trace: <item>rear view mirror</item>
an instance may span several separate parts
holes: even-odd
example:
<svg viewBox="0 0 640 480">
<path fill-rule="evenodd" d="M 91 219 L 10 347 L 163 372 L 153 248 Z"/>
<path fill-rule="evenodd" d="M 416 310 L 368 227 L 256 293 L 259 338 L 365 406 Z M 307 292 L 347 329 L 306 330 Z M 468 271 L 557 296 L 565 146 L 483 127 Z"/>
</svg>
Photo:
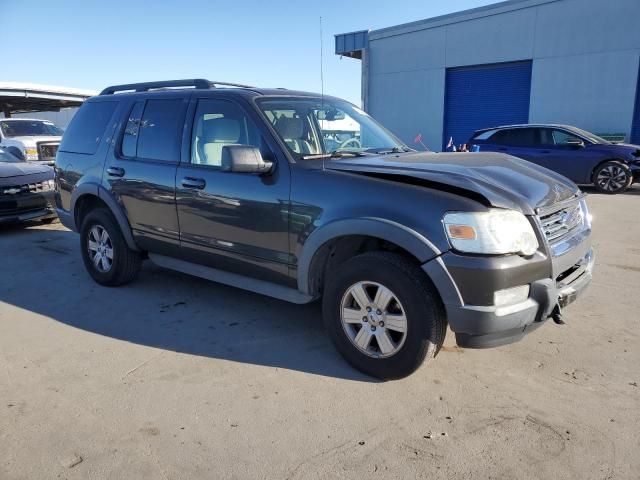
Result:
<svg viewBox="0 0 640 480">
<path fill-rule="evenodd" d="M 221 170 L 229 172 L 263 174 L 271 171 L 273 164 L 264 160 L 259 149 L 255 147 L 247 145 L 227 145 L 222 147 L 221 162 Z"/>
<path fill-rule="evenodd" d="M 318 120 L 335 121 L 340 120 L 344 120 L 346 117 L 345 113 L 336 109 L 329 109 L 325 110 L 317 110 L 317 116 Z"/>
</svg>

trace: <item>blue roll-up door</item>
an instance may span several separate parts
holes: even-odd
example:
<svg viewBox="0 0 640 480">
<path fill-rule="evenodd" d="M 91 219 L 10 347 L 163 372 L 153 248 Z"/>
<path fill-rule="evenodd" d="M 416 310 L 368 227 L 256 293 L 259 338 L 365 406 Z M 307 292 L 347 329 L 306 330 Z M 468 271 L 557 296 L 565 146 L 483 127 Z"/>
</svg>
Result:
<svg viewBox="0 0 640 480">
<path fill-rule="evenodd" d="M 637 85 L 635 105 L 635 109 L 631 132 L 630 137 L 630 143 L 636 144 L 636 145 L 640 144 L 640 70 L 639 72 Z"/>
<path fill-rule="evenodd" d="M 443 149 L 452 136 L 455 144 L 467 143 L 473 132 L 479 129 L 505 125 L 528 123 L 531 85 L 532 61 L 527 61 L 446 69 L 446 84 Z"/>
</svg>

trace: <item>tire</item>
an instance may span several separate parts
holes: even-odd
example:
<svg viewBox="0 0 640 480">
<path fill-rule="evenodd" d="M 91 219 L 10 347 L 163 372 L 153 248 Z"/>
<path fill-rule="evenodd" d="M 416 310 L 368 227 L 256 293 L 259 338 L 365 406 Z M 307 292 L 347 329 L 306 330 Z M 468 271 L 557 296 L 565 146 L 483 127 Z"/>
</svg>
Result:
<svg viewBox="0 0 640 480">
<path fill-rule="evenodd" d="M 119 227 L 110 211 L 104 208 L 99 208 L 88 213 L 82 223 L 80 233 L 82 258 L 87 271 L 96 282 L 104 286 L 119 286 L 133 281 L 137 276 L 141 267 L 142 259 L 141 255 L 128 247 Z M 101 247 L 98 261 L 94 263 L 96 247 Z M 102 232 L 106 232 L 107 237 L 102 237 Z M 111 257 L 109 259 L 109 249 Z"/>
<path fill-rule="evenodd" d="M 601 193 L 610 194 L 617 194 L 625 192 L 629 188 L 633 182 L 633 174 L 627 165 L 619 161 L 608 161 L 597 167 L 593 174 L 595 188 Z"/>
<path fill-rule="evenodd" d="M 411 374 L 427 359 L 435 356 L 444 342 L 447 324 L 443 306 L 434 286 L 424 272 L 413 262 L 404 256 L 388 252 L 377 251 L 362 254 L 349 260 L 337 268 L 326 281 L 323 299 L 323 314 L 325 326 L 336 348 L 352 366 L 366 374 L 385 380 L 402 378 Z M 367 307 L 360 304 L 368 302 L 372 311 L 367 313 Z M 403 334 L 401 318 L 405 318 Z M 388 303 L 384 303 L 390 296 L 394 298 Z M 380 316 L 377 307 L 384 308 Z M 376 303 L 379 296 L 383 299 Z M 367 350 L 362 349 L 367 344 Z M 362 297 L 363 290 L 366 297 Z"/>
</svg>

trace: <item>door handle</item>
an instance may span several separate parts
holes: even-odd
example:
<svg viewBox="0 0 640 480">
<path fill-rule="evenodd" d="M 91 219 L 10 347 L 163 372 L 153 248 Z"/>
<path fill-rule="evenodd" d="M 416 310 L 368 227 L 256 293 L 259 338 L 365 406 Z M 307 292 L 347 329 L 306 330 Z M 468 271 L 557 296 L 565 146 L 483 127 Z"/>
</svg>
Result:
<svg viewBox="0 0 640 480">
<path fill-rule="evenodd" d="M 186 177 L 182 179 L 181 184 L 184 188 L 193 189 L 198 189 L 200 190 L 205 188 L 206 184 L 205 180 L 200 178 Z"/>
<path fill-rule="evenodd" d="M 125 173 L 125 169 L 118 167 L 108 167 L 107 169 L 107 173 L 109 176 L 118 177 L 123 177 Z"/>
<path fill-rule="evenodd" d="M 544 154 L 548 154 L 551 153 L 550 150 L 541 150 L 540 153 Z"/>
</svg>

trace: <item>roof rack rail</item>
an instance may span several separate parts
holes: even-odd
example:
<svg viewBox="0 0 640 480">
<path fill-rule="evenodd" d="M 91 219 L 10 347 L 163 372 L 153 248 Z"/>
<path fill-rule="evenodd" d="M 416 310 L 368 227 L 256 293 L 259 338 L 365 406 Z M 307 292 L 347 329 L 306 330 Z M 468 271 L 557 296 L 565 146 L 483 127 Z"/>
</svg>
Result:
<svg viewBox="0 0 640 480">
<path fill-rule="evenodd" d="M 100 92 L 100 95 L 110 95 L 119 92 L 128 91 L 143 92 L 155 89 L 185 87 L 193 87 L 197 89 L 206 89 L 215 88 L 216 85 L 246 88 L 254 88 L 246 85 L 225 82 L 211 81 L 204 79 L 184 79 L 182 80 L 174 80 L 150 82 L 126 84 L 111 86 L 104 89 Z"/>
</svg>

